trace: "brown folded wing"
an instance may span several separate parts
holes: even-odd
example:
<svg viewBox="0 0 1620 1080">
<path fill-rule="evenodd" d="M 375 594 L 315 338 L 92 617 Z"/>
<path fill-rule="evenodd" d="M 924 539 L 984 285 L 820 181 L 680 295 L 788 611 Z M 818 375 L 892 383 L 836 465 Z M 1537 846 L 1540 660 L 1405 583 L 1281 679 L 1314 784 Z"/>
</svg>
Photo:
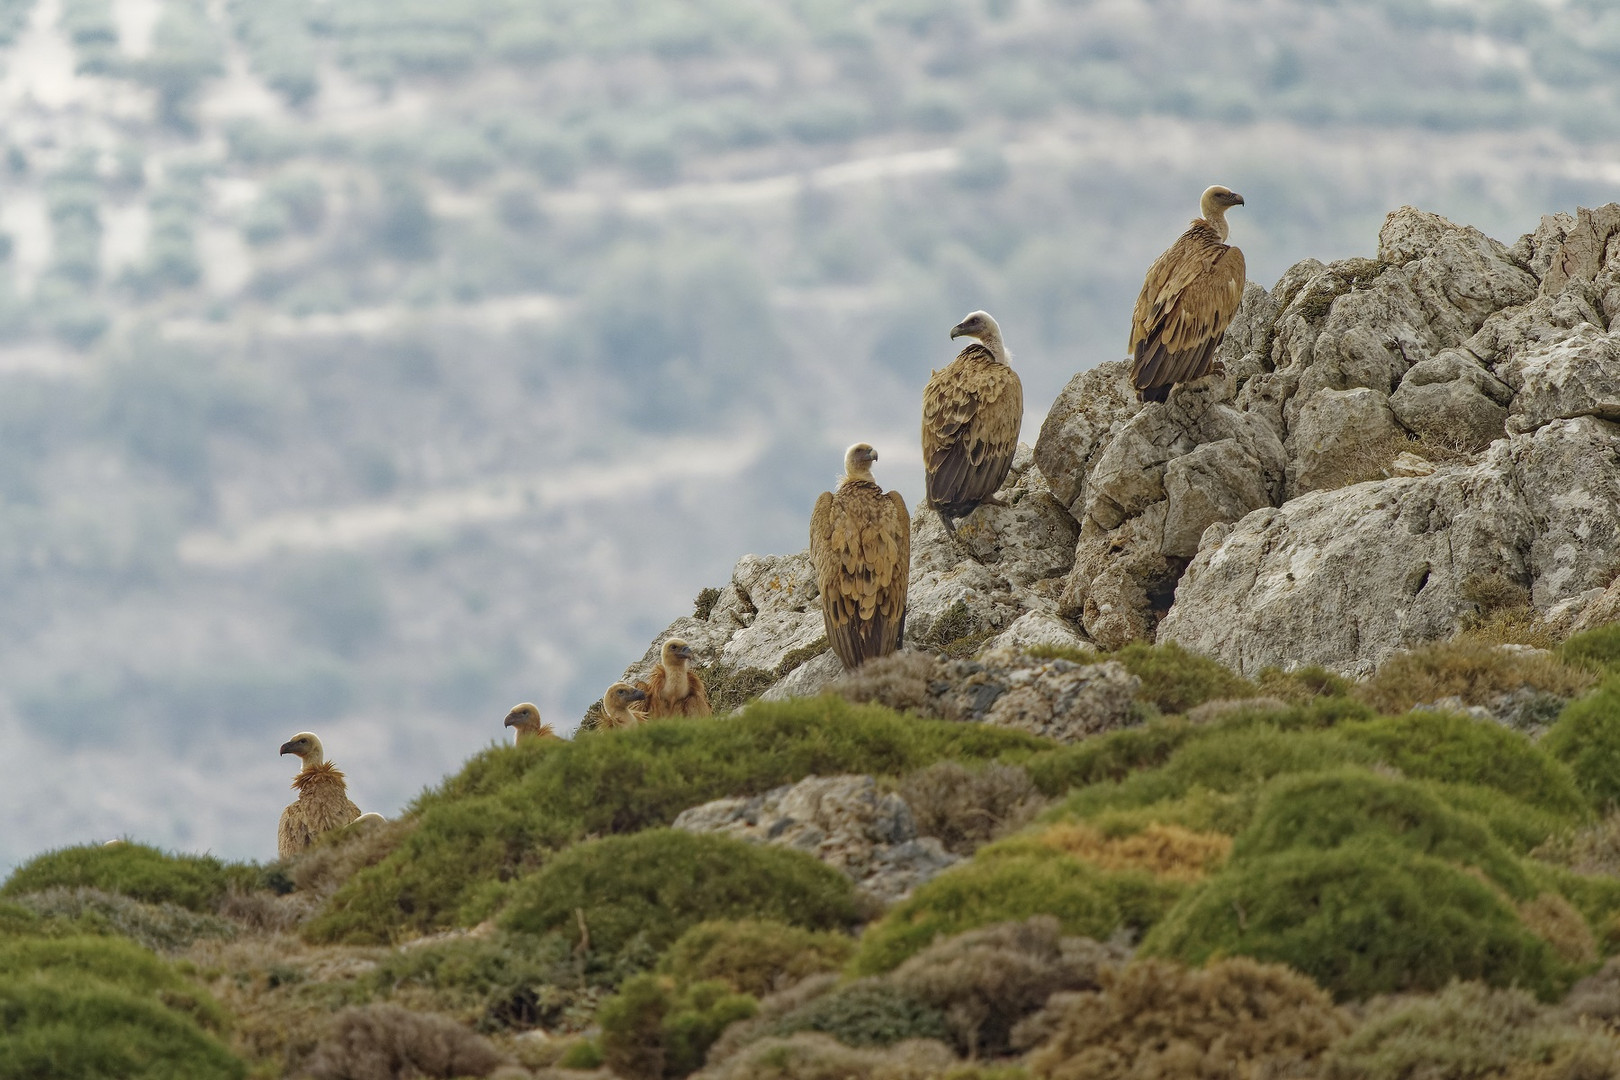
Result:
<svg viewBox="0 0 1620 1080">
<path fill-rule="evenodd" d="M 837 494 L 823 493 L 813 511 L 810 534 L 811 555 L 816 569 L 828 642 L 847 670 L 854 669 L 866 660 L 896 651 L 903 639 L 909 569 L 910 517 L 899 492 L 883 493 L 876 484 L 857 482 L 843 484 Z"/>
<path fill-rule="evenodd" d="M 983 345 L 970 344 L 951 364 L 934 374 L 923 393 L 922 444 L 927 480 L 927 505 L 961 517 L 997 491 L 1006 477 L 1017 448 L 1023 413 L 1023 396 L 1019 377 L 1008 365 L 997 362 Z"/>
<path fill-rule="evenodd" d="M 1242 251 L 1223 243 L 1213 228 L 1199 219 L 1151 266 L 1135 306 L 1130 347 L 1133 353 L 1132 382 L 1144 400 L 1164 400 L 1171 385 L 1207 376 L 1213 366 L 1215 351 L 1242 299 L 1246 273 Z"/>
</svg>

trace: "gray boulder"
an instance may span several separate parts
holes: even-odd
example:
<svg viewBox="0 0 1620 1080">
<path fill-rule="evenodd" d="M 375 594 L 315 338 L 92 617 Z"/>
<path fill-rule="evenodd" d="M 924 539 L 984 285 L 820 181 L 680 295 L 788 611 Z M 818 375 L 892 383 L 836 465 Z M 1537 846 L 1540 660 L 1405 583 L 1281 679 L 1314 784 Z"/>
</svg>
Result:
<svg viewBox="0 0 1620 1080">
<path fill-rule="evenodd" d="M 672 827 L 695 833 L 717 833 L 756 843 L 766 843 L 800 850 L 846 874 L 855 883 L 886 902 L 897 901 L 959 859 L 932 837 L 919 837 L 911 810 L 899 794 L 880 792 L 872 776 L 846 775 L 811 778 L 752 797 L 720 799 L 681 812 Z"/>
</svg>

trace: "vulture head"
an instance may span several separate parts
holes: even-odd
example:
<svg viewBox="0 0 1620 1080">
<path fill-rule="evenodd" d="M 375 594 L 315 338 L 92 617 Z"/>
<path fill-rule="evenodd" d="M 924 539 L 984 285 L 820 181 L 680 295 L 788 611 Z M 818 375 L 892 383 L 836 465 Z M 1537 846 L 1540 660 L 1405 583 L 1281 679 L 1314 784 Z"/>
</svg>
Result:
<svg viewBox="0 0 1620 1080">
<path fill-rule="evenodd" d="M 951 329 L 950 336 L 953 340 L 958 337 L 968 337 L 976 339 L 992 352 L 997 360 L 1006 363 L 1008 359 L 1001 337 L 998 322 L 986 312 L 981 310 L 973 312 Z"/>
<path fill-rule="evenodd" d="M 871 465 L 878 460 L 878 454 L 870 444 L 858 443 L 849 447 L 845 456 L 845 469 L 846 479 L 872 481 Z"/>
<path fill-rule="evenodd" d="M 294 736 L 280 747 L 280 755 L 293 754 L 300 758 L 305 768 L 310 768 L 324 763 L 324 753 L 321 741 L 314 733 L 302 732 Z"/>
<path fill-rule="evenodd" d="M 638 719 L 630 712 L 632 705 L 646 701 L 648 696 L 646 691 L 623 682 L 617 682 L 608 688 L 603 697 L 603 706 L 608 722 L 605 726 L 612 727 L 630 726 L 636 723 Z"/>
<path fill-rule="evenodd" d="M 1233 206 L 1244 205 L 1244 200 L 1242 196 L 1221 185 L 1215 185 L 1206 189 L 1201 196 L 1200 205 L 1201 216 L 1218 230 L 1223 242 L 1229 233 L 1225 219 L 1226 210 Z"/>
<path fill-rule="evenodd" d="M 674 669 L 684 667 L 692 661 L 694 653 L 691 647 L 685 640 L 678 638 L 671 638 L 664 643 L 661 652 L 661 661 L 666 669 Z"/>
<path fill-rule="evenodd" d="M 542 722 L 538 708 L 533 703 L 522 703 L 512 708 L 504 720 L 504 726 L 516 729 L 518 743 L 530 738 L 544 740 L 557 738 L 551 726 Z"/>
</svg>

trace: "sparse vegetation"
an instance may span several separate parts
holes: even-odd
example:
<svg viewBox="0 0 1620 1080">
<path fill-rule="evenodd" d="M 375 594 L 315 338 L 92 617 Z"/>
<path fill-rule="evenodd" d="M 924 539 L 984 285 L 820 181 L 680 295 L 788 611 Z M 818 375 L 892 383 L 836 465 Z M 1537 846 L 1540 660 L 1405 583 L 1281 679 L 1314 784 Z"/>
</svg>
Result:
<svg viewBox="0 0 1620 1080">
<path fill-rule="evenodd" d="M 1137 699 L 1153 705 L 1165 714 L 1180 714 L 1195 706 L 1216 698 L 1235 698 L 1253 696 L 1257 691 L 1253 684 L 1237 676 L 1217 662 L 1190 652 L 1174 642 L 1160 645 L 1130 644 L 1110 657 L 1120 662 L 1144 683 Z"/>
<path fill-rule="evenodd" d="M 1451 641 L 1437 642 L 1402 653 L 1385 662 L 1371 679 L 1357 689 L 1364 699 L 1382 712 L 1394 713 L 1456 697 L 1469 705 L 1489 705 L 1499 696 L 1527 686 L 1566 698 L 1573 698 L 1593 685 L 1593 676 L 1544 653 L 1510 651 L 1488 641 L 1461 638 Z"/>
</svg>

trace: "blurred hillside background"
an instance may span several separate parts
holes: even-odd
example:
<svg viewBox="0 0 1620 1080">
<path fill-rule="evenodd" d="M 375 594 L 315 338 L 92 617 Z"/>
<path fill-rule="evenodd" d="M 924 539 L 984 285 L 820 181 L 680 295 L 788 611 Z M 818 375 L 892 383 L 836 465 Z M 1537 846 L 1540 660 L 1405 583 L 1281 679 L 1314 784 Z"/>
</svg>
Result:
<svg viewBox="0 0 1620 1080">
<path fill-rule="evenodd" d="M 948 327 L 978 306 L 999 316 L 1026 388 L 1028 439 L 1072 372 L 1123 355 L 1131 304 L 1147 263 L 1183 229 L 1205 184 L 1226 182 L 1248 198 L 1231 219 L 1252 279 L 1268 287 L 1294 260 L 1370 255 L 1384 213 L 1411 202 L 1511 241 L 1547 212 L 1610 201 L 1620 180 L 1620 9 L 1604 0 L 0 0 L 0 872 L 44 847 L 126 834 L 166 846 L 267 859 L 295 763 L 275 751 L 297 729 L 318 729 L 363 808 L 389 812 L 493 738 L 509 705 L 530 698 L 563 731 L 657 632 L 744 553 L 800 550 L 812 499 L 836 478 L 844 445 L 865 438 L 880 447 L 879 480 L 918 500 L 917 401 L 928 372 L 955 355 Z"/>
</svg>

